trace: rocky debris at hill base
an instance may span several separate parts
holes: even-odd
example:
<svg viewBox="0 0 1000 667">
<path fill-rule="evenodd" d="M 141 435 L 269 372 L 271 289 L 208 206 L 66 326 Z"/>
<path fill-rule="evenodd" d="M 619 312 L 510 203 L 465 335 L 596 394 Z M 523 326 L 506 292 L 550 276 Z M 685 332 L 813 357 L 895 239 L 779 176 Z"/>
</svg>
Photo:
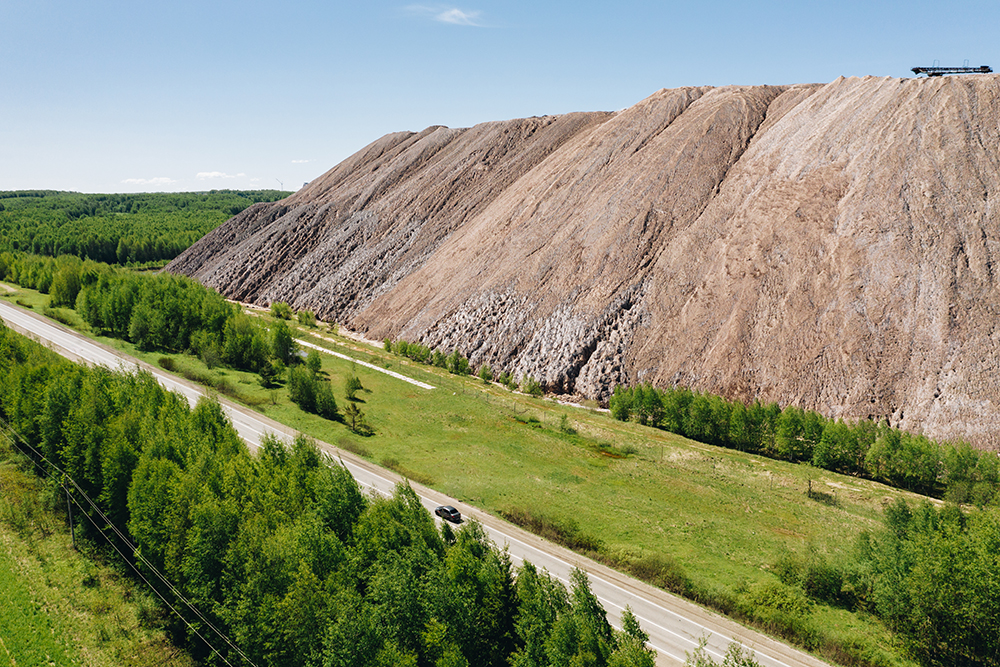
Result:
<svg viewBox="0 0 1000 667">
<path fill-rule="evenodd" d="M 887 418 L 895 425 L 939 438 L 965 438 L 985 447 L 1000 448 L 1000 298 L 996 274 L 1000 252 L 1000 94 L 996 75 L 975 75 L 959 79 L 842 78 L 825 85 L 665 89 L 618 113 L 582 113 L 386 135 L 285 200 L 246 209 L 179 257 L 167 268 L 196 277 L 229 297 L 264 305 L 281 300 L 360 330 L 370 339 L 399 338 L 464 352 L 474 364 L 537 378 L 552 391 L 605 400 L 616 383 L 684 384 L 734 398 L 794 404 L 838 418 Z"/>
</svg>

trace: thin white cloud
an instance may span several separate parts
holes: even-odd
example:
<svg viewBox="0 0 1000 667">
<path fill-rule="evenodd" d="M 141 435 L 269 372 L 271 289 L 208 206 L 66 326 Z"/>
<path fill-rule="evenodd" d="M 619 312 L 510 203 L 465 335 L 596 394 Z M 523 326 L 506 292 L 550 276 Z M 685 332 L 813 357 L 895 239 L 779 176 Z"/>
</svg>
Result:
<svg viewBox="0 0 1000 667">
<path fill-rule="evenodd" d="M 405 8 L 408 12 L 431 18 L 436 21 L 449 24 L 476 27 L 485 27 L 481 19 L 482 11 L 471 11 L 458 8 L 439 5 L 434 6 L 418 5 L 410 5 Z"/>
<path fill-rule="evenodd" d="M 199 172 L 196 176 L 199 180 L 220 179 L 229 179 L 241 177 L 245 177 L 246 173 L 241 173 L 233 175 L 217 171 L 210 172 Z"/>
<path fill-rule="evenodd" d="M 298 160 L 292 160 L 291 163 L 294 164 L 300 164 L 312 162 L 308 159 L 300 159 Z"/>
<path fill-rule="evenodd" d="M 441 22 L 449 23 L 458 25 L 475 26 L 481 26 L 479 19 L 481 12 L 476 11 L 472 12 L 468 12 L 457 8 L 451 8 L 436 15 L 435 19 Z"/>
<path fill-rule="evenodd" d="M 129 185 L 169 185 L 177 182 L 176 180 L 166 177 L 155 177 L 150 179 L 134 178 L 126 179 L 120 182 Z"/>
</svg>

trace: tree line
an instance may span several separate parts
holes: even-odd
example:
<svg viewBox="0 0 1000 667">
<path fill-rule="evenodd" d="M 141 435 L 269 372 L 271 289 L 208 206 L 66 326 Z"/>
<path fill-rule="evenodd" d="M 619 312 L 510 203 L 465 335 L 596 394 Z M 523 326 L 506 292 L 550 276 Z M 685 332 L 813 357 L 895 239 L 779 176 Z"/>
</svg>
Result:
<svg viewBox="0 0 1000 667">
<path fill-rule="evenodd" d="M 319 374 L 319 356 L 312 352 L 304 367 L 290 328 L 282 319 L 268 327 L 227 302 L 216 292 L 187 277 L 164 273 L 137 273 L 68 255 L 52 258 L 3 252 L 0 256 L 0 278 L 50 294 L 50 306 L 74 308 L 95 333 L 133 342 L 142 351 L 186 352 L 198 357 L 210 368 L 221 365 L 258 374 L 260 384 L 266 388 L 278 387 L 286 377 L 290 399 L 305 411 L 330 419 L 341 419 L 330 383 Z M 374 432 L 356 405 L 347 423 L 354 432 L 368 436 Z"/>
<path fill-rule="evenodd" d="M 794 462 L 804 462 L 829 471 L 869 478 L 897 487 L 959 503 L 986 504 L 996 498 L 1000 485 L 1000 460 L 995 453 L 978 451 L 966 442 L 943 443 L 868 420 L 849 422 L 824 418 L 818 413 L 791 406 L 782 409 L 777 404 L 756 402 L 749 405 L 681 387 L 662 389 L 642 384 L 634 387 L 617 386 L 610 400 L 611 415 L 618 420 L 636 422 L 669 431 L 700 442 Z"/>
<path fill-rule="evenodd" d="M 1000 665 L 1000 507 L 994 505 L 965 511 L 951 502 L 937 508 L 925 500 L 913 507 L 900 498 L 885 508 L 882 529 L 860 534 L 855 544 L 833 559 L 812 552 L 806 555 L 784 554 L 772 568 L 786 588 L 775 585 L 768 590 L 770 599 L 794 600 L 797 594 L 806 605 L 810 599 L 880 617 L 896 634 L 908 654 L 922 665 L 995 667 Z M 780 609 L 769 612 L 780 617 Z"/>
<path fill-rule="evenodd" d="M 0 325 L 0 417 L 56 489 L 65 475 L 74 481 L 70 498 L 91 520 L 78 522 L 79 536 L 100 546 L 118 548 L 184 617 L 168 616 L 169 633 L 205 664 L 299 665 L 528 666 L 652 666 L 654 657 L 634 616 L 626 610 L 621 631 L 613 631 L 583 572 L 574 571 L 569 589 L 529 563 L 514 569 L 505 551 L 498 550 L 475 521 L 455 530 L 447 523 L 439 530 L 409 485 L 399 485 L 391 497 L 366 496 L 344 467 L 324 457 L 311 442 L 299 437 L 290 446 L 270 437 L 251 455 L 215 400 L 203 399 L 192 409 L 182 396 L 165 391 L 150 375 L 78 366 Z M 172 587 L 156 578 L 162 572 Z"/>
<path fill-rule="evenodd" d="M 204 193 L 87 194 L 68 192 L 40 191 L 0 192 L 0 251 L 17 251 L 53 257 L 68 254 L 111 264 L 137 264 L 170 260 L 227 219 L 255 203 L 275 201 L 291 193 L 272 190 L 244 191 L 215 190 Z"/>
</svg>

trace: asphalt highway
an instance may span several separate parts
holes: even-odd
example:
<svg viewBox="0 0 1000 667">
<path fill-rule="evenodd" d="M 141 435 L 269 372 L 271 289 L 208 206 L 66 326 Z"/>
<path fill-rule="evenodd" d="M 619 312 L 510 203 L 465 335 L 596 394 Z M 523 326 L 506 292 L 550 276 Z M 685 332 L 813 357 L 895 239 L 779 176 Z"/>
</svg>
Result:
<svg viewBox="0 0 1000 667">
<path fill-rule="evenodd" d="M 756 660 L 765 667 L 819 667 L 827 664 L 811 656 L 674 596 L 622 574 L 431 489 L 411 483 L 429 512 L 439 505 L 452 505 L 459 509 L 465 519 L 473 518 L 480 522 L 497 545 L 506 546 L 515 566 L 526 560 L 567 584 L 573 567 L 578 567 L 587 572 L 594 592 L 603 604 L 613 625 L 619 627 L 620 615 L 626 605 L 630 606 L 643 628 L 650 636 L 649 645 L 657 651 L 657 665 L 682 665 L 687 652 L 693 651 L 702 637 L 708 638 L 707 652 L 720 664 L 731 641 L 737 641 L 754 651 Z M 179 392 L 193 404 L 206 391 L 201 387 L 132 358 L 34 313 L 0 300 L 0 317 L 13 329 L 32 337 L 72 360 L 89 364 L 132 370 L 138 367 L 150 372 L 169 390 Z M 393 472 L 376 466 L 350 453 L 320 441 L 319 446 L 349 470 L 361 485 L 377 493 L 390 494 L 401 478 Z M 220 397 L 221 402 L 241 437 L 252 446 L 257 446 L 264 434 L 273 433 L 286 440 L 295 436 L 293 430 L 251 410 Z"/>
</svg>

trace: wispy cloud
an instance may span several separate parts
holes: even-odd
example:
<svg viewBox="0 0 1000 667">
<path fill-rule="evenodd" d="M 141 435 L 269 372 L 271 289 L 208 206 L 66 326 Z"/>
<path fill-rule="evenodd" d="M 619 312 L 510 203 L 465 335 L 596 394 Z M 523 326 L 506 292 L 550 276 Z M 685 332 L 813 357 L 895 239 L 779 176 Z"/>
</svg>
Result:
<svg viewBox="0 0 1000 667">
<path fill-rule="evenodd" d="M 214 171 L 210 172 L 199 172 L 196 176 L 199 180 L 222 179 L 229 179 L 241 177 L 245 177 L 246 173 L 241 173 L 233 175 L 218 171 Z"/>
<path fill-rule="evenodd" d="M 302 164 L 311 162 L 311 160 L 307 159 L 300 159 L 296 160 L 292 160 L 291 163 L 294 164 Z"/>
<path fill-rule="evenodd" d="M 155 177 L 150 179 L 135 178 L 125 179 L 121 182 L 128 185 L 167 185 L 176 183 L 176 180 L 166 177 Z"/>
<path fill-rule="evenodd" d="M 476 27 L 485 27 L 481 17 L 483 12 L 466 10 L 459 8 L 440 5 L 433 6 L 419 5 L 411 5 L 404 8 L 410 13 L 430 18 L 439 22 L 457 25 Z"/>
</svg>

